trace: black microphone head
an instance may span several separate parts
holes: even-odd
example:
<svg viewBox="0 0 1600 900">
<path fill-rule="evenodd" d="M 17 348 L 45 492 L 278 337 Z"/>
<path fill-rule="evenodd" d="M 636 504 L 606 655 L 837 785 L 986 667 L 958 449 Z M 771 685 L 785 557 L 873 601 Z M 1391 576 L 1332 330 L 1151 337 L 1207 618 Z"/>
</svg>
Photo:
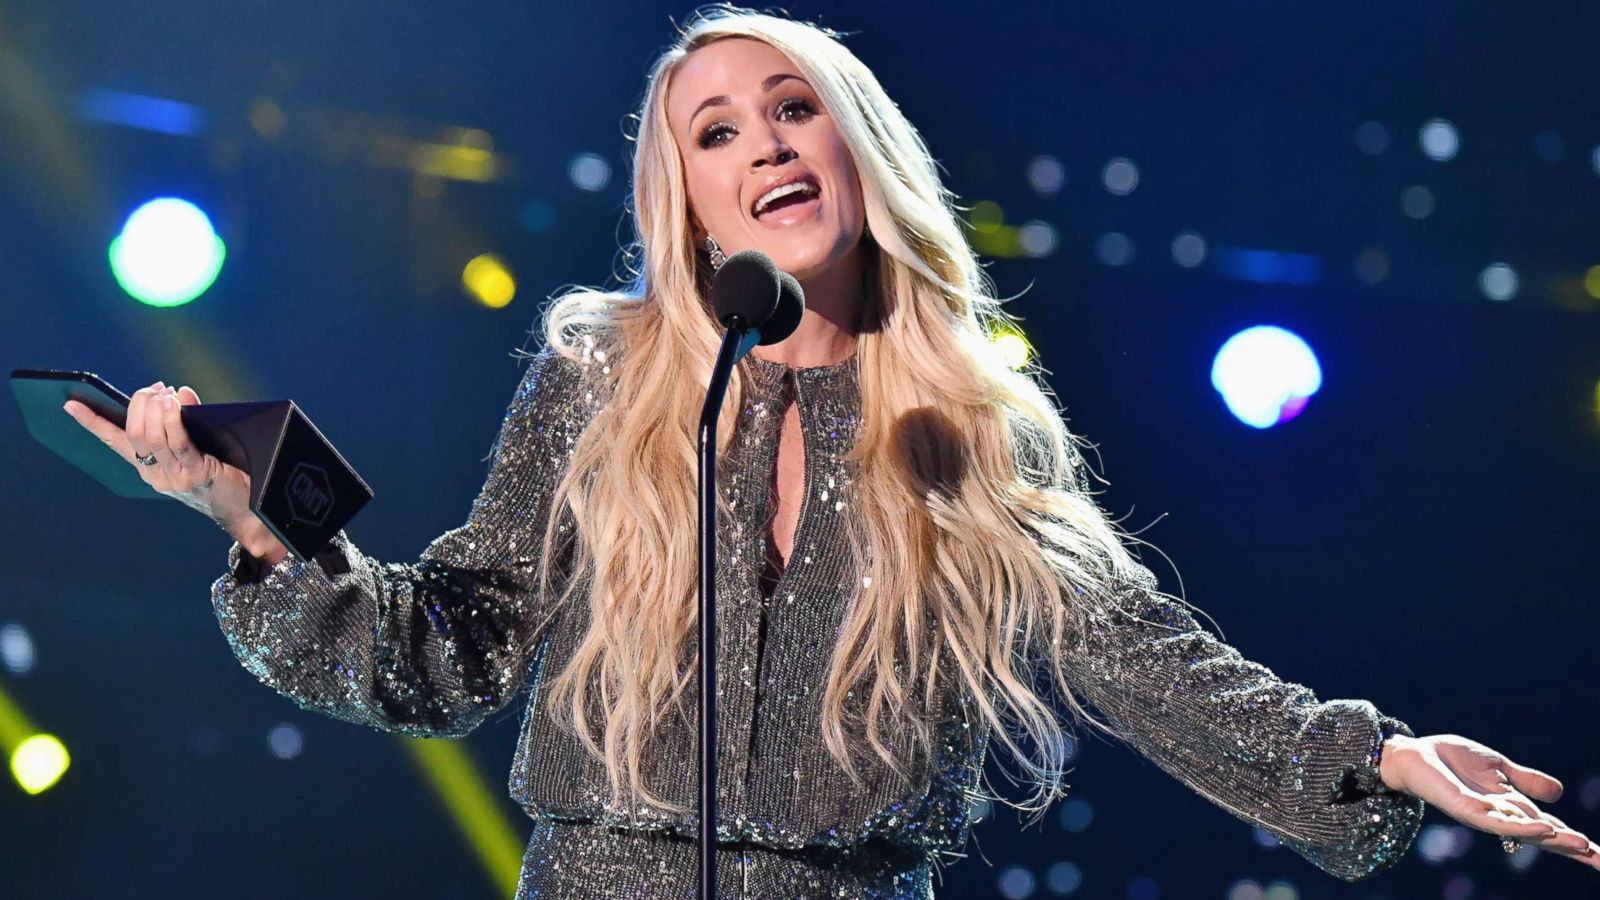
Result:
<svg viewBox="0 0 1600 900">
<path fill-rule="evenodd" d="M 805 309 L 804 293 L 797 279 L 788 273 L 779 271 L 781 290 L 777 308 L 765 324 L 761 326 L 760 345 L 774 344 L 784 340 L 794 332 L 800 323 Z"/>
<path fill-rule="evenodd" d="M 769 256 L 755 250 L 742 250 L 728 257 L 715 274 L 711 290 L 712 307 L 718 320 L 725 328 L 736 315 L 746 327 L 760 328 L 770 319 L 777 308 L 781 291 L 780 272 Z"/>
</svg>

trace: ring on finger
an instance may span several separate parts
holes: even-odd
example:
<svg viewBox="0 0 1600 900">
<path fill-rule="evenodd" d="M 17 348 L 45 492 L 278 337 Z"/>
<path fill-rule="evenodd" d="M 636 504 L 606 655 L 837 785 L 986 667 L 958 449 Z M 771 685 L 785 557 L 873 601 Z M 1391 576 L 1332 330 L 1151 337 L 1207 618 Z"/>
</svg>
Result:
<svg viewBox="0 0 1600 900">
<path fill-rule="evenodd" d="M 136 453 L 136 458 L 139 463 L 145 466 L 151 466 L 156 465 L 158 461 L 153 452 L 141 455 Z"/>
<path fill-rule="evenodd" d="M 1504 851 L 1509 854 L 1514 854 L 1518 852 L 1521 846 L 1520 842 L 1514 839 L 1507 837 L 1502 837 L 1501 841 Z"/>
</svg>

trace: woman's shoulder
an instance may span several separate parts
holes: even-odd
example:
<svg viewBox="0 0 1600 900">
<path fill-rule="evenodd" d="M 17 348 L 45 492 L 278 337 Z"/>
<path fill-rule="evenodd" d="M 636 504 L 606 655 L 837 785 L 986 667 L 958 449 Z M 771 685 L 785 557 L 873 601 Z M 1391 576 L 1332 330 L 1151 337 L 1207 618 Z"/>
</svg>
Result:
<svg viewBox="0 0 1600 900">
<path fill-rule="evenodd" d="M 592 400 L 609 393 L 612 382 L 611 375 L 622 353 L 622 346 L 613 329 L 588 324 L 566 326 L 557 332 L 545 334 L 535 350 L 520 349 L 515 354 L 526 367 L 519 393 L 529 395 L 536 393 L 552 398 L 558 395 L 565 397 L 582 396 Z"/>
</svg>

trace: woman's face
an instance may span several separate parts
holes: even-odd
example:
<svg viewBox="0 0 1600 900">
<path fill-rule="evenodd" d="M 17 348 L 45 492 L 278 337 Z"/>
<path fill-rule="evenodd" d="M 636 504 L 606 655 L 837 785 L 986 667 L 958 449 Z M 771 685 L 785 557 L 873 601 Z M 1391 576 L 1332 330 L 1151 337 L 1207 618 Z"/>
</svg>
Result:
<svg viewBox="0 0 1600 900">
<path fill-rule="evenodd" d="M 758 40 L 728 37 L 691 51 L 670 81 L 666 102 L 670 126 L 684 161 L 690 207 L 697 245 L 709 231 L 726 254 L 754 248 L 770 256 L 779 268 L 804 282 L 815 278 L 849 255 L 861 238 L 865 219 L 859 178 L 851 154 L 819 97 L 782 52 Z M 793 182 L 788 194 L 770 198 L 772 188 Z"/>
</svg>

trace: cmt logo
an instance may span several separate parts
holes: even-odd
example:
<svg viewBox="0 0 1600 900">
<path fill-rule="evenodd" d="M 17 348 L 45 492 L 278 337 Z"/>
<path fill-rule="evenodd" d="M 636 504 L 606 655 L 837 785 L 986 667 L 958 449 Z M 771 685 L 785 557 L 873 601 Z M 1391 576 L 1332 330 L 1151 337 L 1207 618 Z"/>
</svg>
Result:
<svg viewBox="0 0 1600 900">
<path fill-rule="evenodd" d="M 298 463 L 288 479 L 285 486 L 293 518 L 317 526 L 321 525 L 334 501 L 330 483 L 325 472 L 319 467 L 306 463 Z"/>
</svg>

